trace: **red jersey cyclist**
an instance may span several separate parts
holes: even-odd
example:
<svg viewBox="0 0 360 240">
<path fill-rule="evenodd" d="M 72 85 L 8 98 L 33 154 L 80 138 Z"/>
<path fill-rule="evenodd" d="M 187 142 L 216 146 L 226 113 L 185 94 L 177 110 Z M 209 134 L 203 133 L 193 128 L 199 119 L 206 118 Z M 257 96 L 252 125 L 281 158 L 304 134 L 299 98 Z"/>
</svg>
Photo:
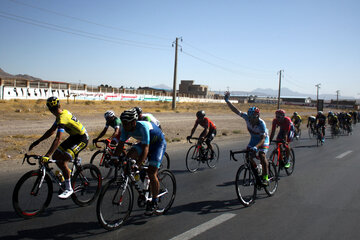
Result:
<svg viewBox="0 0 360 240">
<path fill-rule="evenodd" d="M 202 126 L 204 129 L 200 135 L 199 137 L 198 144 L 201 144 L 204 140 L 207 145 L 210 150 L 211 150 L 211 158 L 214 158 L 214 152 L 210 143 L 214 138 L 216 135 L 216 127 L 215 125 L 209 118 L 205 117 L 205 113 L 202 109 L 196 113 L 197 120 L 196 120 L 191 132 L 190 136 L 187 136 L 188 141 L 191 138 L 195 131 L 198 125 Z"/>
<path fill-rule="evenodd" d="M 276 118 L 274 118 L 272 124 L 272 128 L 270 136 L 270 142 L 271 142 L 274 136 L 277 127 L 281 127 L 280 128 L 277 138 L 278 142 L 279 141 L 283 140 L 285 142 L 284 146 L 285 146 L 286 157 L 285 162 L 285 168 L 289 168 L 290 167 L 290 163 L 288 161 L 290 153 L 290 147 L 289 143 L 293 140 L 295 132 L 295 129 L 293 124 L 290 118 L 285 116 L 285 111 L 281 109 L 279 109 L 275 112 Z"/>
</svg>

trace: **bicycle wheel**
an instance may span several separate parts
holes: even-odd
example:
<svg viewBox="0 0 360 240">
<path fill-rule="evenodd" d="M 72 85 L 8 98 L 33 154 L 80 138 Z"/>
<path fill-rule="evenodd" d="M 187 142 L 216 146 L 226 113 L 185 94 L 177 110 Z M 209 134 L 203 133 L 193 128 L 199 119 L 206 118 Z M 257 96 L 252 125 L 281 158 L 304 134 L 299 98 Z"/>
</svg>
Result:
<svg viewBox="0 0 360 240">
<path fill-rule="evenodd" d="M 295 154 L 293 149 L 291 147 L 291 150 L 289 156 L 288 162 L 290 163 L 290 167 L 289 168 L 285 168 L 285 170 L 288 176 L 289 176 L 293 173 L 295 166 Z"/>
<path fill-rule="evenodd" d="M 162 162 L 159 169 L 170 169 L 170 158 L 167 152 L 165 152 L 163 157 Z"/>
<path fill-rule="evenodd" d="M 313 136 L 313 135 L 312 131 L 310 127 L 308 127 L 308 132 L 309 138 L 310 140 Z"/>
<path fill-rule="evenodd" d="M 211 145 L 213 149 L 214 153 L 214 157 L 212 159 L 211 156 L 211 152 L 210 148 L 209 151 L 207 163 L 208 167 L 213 168 L 215 168 L 217 163 L 218 163 L 219 155 L 219 148 L 217 144 L 215 143 L 211 143 Z"/>
<path fill-rule="evenodd" d="M 256 187 L 256 182 L 255 177 L 251 170 L 245 165 L 241 165 L 238 170 L 236 174 L 235 183 L 236 193 L 238 198 L 242 204 L 246 207 L 250 206 L 255 200 L 257 190 Z"/>
<path fill-rule="evenodd" d="M 124 223 L 128 217 L 129 217 L 133 207 L 134 196 L 133 195 L 133 191 L 130 185 L 124 180 L 119 180 L 113 179 L 106 183 L 101 192 L 98 199 L 96 211 L 98 220 L 101 226 L 107 230 L 114 230 L 120 228 Z"/>
<path fill-rule="evenodd" d="M 79 167 L 74 174 L 72 181 L 72 187 L 74 192 L 71 196 L 74 203 L 80 206 L 86 206 L 91 204 L 96 198 L 99 194 L 101 189 L 101 185 L 102 183 L 100 170 L 94 165 L 90 164 L 86 164 Z"/>
<path fill-rule="evenodd" d="M 275 164 L 271 162 L 269 162 L 269 170 L 268 174 L 269 180 L 269 185 L 264 188 L 268 196 L 272 196 L 276 192 L 278 185 L 278 175 Z"/>
<path fill-rule="evenodd" d="M 298 136 L 298 140 L 301 136 L 301 132 L 302 132 L 300 128 L 299 129 L 297 134 Z"/>
<path fill-rule="evenodd" d="M 43 182 L 41 183 L 42 174 L 40 170 L 36 170 L 34 171 L 30 171 L 25 174 L 20 178 L 15 187 L 13 192 L 12 201 L 13 206 L 16 213 L 20 216 L 27 219 L 35 217 L 42 213 L 44 210 L 50 203 L 52 196 L 53 191 L 53 187 L 51 179 L 48 174 L 46 174 Z"/>
<path fill-rule="evenodd" d="M 194 145 L 190 147 L 186 155 L 186 166 L 189 171 L 192 172 L 192 173 L 197 171 L 199 167 L 201 162 L 199 159 L 199 151 L 196 145 Z"/>
<path fill-rule="evenodd" d="M 278 153 L 277 149 L 274 149 L 269 158 L 269 165 L 272 162 L 274 164 L 277 171 L 278 178 L 280 175 L 281 170 L 283 167 L 283 162 L 281 159 L 278 163 Z"/>
<path fill-rule="evenodd" d="M 163 214 L 164 214 L 169 210 L 173 203 L 176 195 L 176 182 L 175 177 L 171 171 L 164 169 L 165 170 L 161 170 L 158 174 L 158 177 L 160 185 L 160 189 L 158 197 L 158 205 L 159 209 L 164 209 Z"/>
<path fill-rule="evenodd" d="M 97 150 L 92 156 L 90 160 L 90 164 L 92 164 L 98 167 L 101 173 L 102 179 L 105 179 L 109 177 L 112 172 L 113 169 L 108 166 L 106 166 L 106 163 L 111 159 L 107 159 L 107 155 L 106 155 L 104 150 Z"/>
</svg>

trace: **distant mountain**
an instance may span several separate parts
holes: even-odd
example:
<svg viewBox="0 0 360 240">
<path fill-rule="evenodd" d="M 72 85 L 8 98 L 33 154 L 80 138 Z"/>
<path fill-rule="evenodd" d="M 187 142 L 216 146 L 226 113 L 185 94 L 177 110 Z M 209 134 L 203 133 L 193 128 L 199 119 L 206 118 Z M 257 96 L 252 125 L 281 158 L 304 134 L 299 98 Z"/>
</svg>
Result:
<svg viewBox="0 0 360 240">
<path fill-rule="evenodd" d="M 7 78 L 21 78 L 33 81 L 43 81 L 42 79 L 38 78 L 25 74 L 21 74 L 13 75 L 8 73 L 4 71 L 0 68 L 0 77 Z"/>
</svg>

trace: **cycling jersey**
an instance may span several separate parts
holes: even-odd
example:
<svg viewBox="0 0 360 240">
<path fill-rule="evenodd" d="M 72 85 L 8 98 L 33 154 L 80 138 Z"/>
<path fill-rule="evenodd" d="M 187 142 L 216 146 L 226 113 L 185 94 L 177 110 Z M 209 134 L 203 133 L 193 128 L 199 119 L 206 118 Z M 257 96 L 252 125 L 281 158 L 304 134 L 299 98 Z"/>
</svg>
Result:
<svg viewBox="0 0 360 240">
<path fill-rule="evenodd" d="M 84 135 L 86 132 L 86 130 L 84 126 L 77 120 L 75 116 L 70 113 L 69 111 L 64 109 L 56 119 L 54 123 L 54 125 L 56 125 L 58 129 L 58 131 L 63 132 L 65 131 L 72 136 L 77 135 Z"/>
<path fill-rule="evenodd" d="M 248 147 L 251 148 L 257 145 L 261 140 L 263 136 L 265 136 L 265 140 L 264 144 L 260 147 L 259 146 L 259 151 L 265 152 L 266 153 L 269 147 L 269 141 L 268 130 L 264 121 L 260 118 L 258 124 L 254 125 L 251 124 L 248 116 L 247 113 L 241 112 L 238 115 L 244 119 L 247 125 L 247 128 L 251 136 L 250 141 L 248 144 Z"/>
<path fill-rule="evenodd" d="M 113 128 L 114 129 L 120 128 L 121 124 L 121 122 L 120 118 L 116 117 L 112 120 L 108 121 L 106 121 L 105 128 L 108 128 L 109 126 Z"/>
<path fill-rule="evenodd" d="M 300 124 L 302 120 L 300 115 L 295 115 L 297 116 L 293 115 L 291 119 L 294 123 L 295 124 Z"/>
<path fill-rule="evenodd" d="M 277 138 L 277 140 L 284 140 L 285 138 L 285 134 L 287 131 L 287 141 L 288 143 L 291 142 L 294 136 L 294 126 L 290 118 L 285 116 L 283 120 L 283 121 L 280 122 L 277 118 L 274 119 L 272 123 L 272 131 L 273 133 L 278 125 L 280 128 Z"/>
<path fill-rule="evenodd" d="M 144 113 L 143 115 L 142 113 L 142 118 L 138 120 L 141 121 L 146 121 L 153 122 L 156 126 L 160 126 L 160 121 L 159 121 L 150 113 Z"/>
<path fill-rule="evenodd" d="M 209 118 L 205 117 L 202 119 L 197 119 L 195 123 L 196 126 L 199 125 L 203 127 L 204 128 L 208 128 L 209 130 L 216 129 L 216 126 L 215 125 Z"/>
<path fill-rule="evenodd" d="M 132 137 L 140 142 L 133 146 L 137 151 L 140 156 L 142 152 L 142 146 L 140 145 L 144 144 L 149 145 L 149 162 L 150 166 L 153 166 L 159 168 L 164 154 L 166 149 L 166 142 L 165 137 L 160 128 L 155 125 L 154 123 L 145 121 L 137 121 L 136 124 L 135 130 L 131 132 L 126 132 L 122 125 L 121 129 L 121 133 L 120 140 L 124 142 L 131 137 Z"/>
<path fill-rule="evenodd" d="M 323 126 L 325 126 L 326 122 L 326 116 L 322 114 L 320 116 L 319 113 L 316 117 L 316 121 L 318 122 L 318 125 Z"/>
<path fill-rule="evenodd" d="M 313 116 L 309 116 L 308 118 L 308 122 L 313 123 L 317 122 L 316 121 L 316 118 Z"/>
</svg>

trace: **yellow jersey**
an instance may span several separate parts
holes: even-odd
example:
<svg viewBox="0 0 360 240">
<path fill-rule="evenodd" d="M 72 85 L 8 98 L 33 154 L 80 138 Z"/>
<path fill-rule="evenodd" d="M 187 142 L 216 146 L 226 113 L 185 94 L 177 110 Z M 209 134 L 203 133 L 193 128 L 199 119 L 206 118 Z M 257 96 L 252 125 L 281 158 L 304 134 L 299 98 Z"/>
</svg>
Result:
<svg viewBox="0 0 360 240">
<path fill-rule="evenodd" d="M 85 128 L 77 119 L 72 113 L 67 110 L 63 109 L 62 112 L 58 118 L 57 116 L 55 123 L 53 124 L 56 124 L 58 128 L 58 131 L 66 131 L 69 135 L 73 136 L 74 135 L 82 135 L 86 133 L 86 129 Z"/>
</svg>

